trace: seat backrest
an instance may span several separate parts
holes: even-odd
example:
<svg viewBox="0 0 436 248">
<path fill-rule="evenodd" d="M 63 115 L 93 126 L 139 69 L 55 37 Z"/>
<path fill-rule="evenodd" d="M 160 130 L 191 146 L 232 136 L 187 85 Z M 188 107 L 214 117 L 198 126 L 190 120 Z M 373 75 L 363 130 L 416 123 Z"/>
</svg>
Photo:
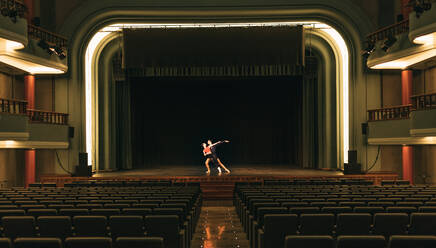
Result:
<svg viewBox="0 0 436 248">
<path fill-rule="evenodd" d="M 264 239 L 265 247 L 275 247 L 280 248 L 284 247 L 285 236 L 290 235 L 296 235 L 298 228 L 298 216 L 294 214 L 264 214 L 264 228 L 263 226 L 264 233 Z"/>
<path fill-rule="evenodd" d="M 0 238 L 0 248 L 12 248 L 12 243 L 10 239 L 8 238 Z"/>
<path fill-rule="evenodd" d="M 301 214 L 300 219 L 300 234 L 305 235 L 331 235 L 332 233 L 335 222 L 335 216 L 332 214 Z"/>
<path fill-rule="evenodd" d="M 409 216 L 404 213 L 376 213 L 374 217 L 374 233 L 377 234 L 386 236 L 397 235 L 402 235 L 406 234 L 407 226 L 409 222 Z"/>
<path fill-rule="evenodd" d="M 413 247 L 414 248 L 432 248 L 436 247 L 436 236 L 424 235 L 417 235 L 419 236 L 411 235 L 394 235 L 390 237 L 389 241 L 388 248 L 409 248 Z"/>
<path fill-rule="evenodd" d="M 108 209 L 110 208 L 98 208 L 96 209 L 91 209 L 90 212 L 91 215 L 100 215 L 108 217 L 111 216 L 120 215 L 121 212 L 120 209 L 116 208 Z"/>
<path fill-rule="evenodd" d="M 41 237 L 54 237 L 64 239 L 72 235 L 72 227 L 71 218 L 68 216 L 41 216 L 37 218 L 37 224 L 39 228 L 39 232 Z"/>
<path fill-rule="evenodd" d="M 76 236 L 89 237 L 103 237 L 107 235 L 107 218 L 104 216 L 74 216 L 73 219 L 73 223 L 75 230 L 75 232 Z"/>
<path fill-rule="evenodd" d="M 35 235 L 35 218 L 32 216 L 6 216 L 2 218 L 3 232 L 5 237 L 11 238 L 12 240 L 18 237 L 34 237 Z"/>
<path fill-rule="evenodd" d="M 386 241 L 384 236 L 378 235 L 362 235 L 354 236 L 350 235 L 350 236 L 346 235 L 348 236 L 338 236 L 337 240 L 337 244 L 336 248 L 385 248 L 386 246 Z"/>
<path fill-rule="evenodd" d="M 112 248 L 112 239 L 107 237 L 70 237 L 66 239 L 65 243 L 65 247 L 68 248 Z"/>
<path fill-rule="evenodd" d="M 257 209 L 257 220 L 259 225 L 262 226 L 263 226 L 264 215 L 267 214 L 285 214 L 289 213 L 289 212 L 288 208 L 284 207 L 261 207 Z"/>
<path fill-rule="evenodd" d="M 334 246 L 334 239 L 330 236 L 319 236 L 313 235 L 309 236 L 305 236 L 289 235 L 291 236 L 286 236 L 285 241 L 285 247 L 288 248 L 333 248 Z"/>
<path fill-rule="evenodd" d="M 289 209 L 290 211 L 290 213 L 299 215 L 302 214 L 313 214 L 320 213 L 320 208 L 318 207 L 293 207 Z"/>
<path fill-rule="evenodd" d="M 111 232 L 113 238 L 122 237 L 139 237 L 144 236 L 144 221 L 143 216 L 136 216 L 130 215 L 132 216 L 111 216 L 109 219 L 109 224 Z"/>
<path fill-rule="evenodd" d="M 60 239 L 56 238 L 18 238 L 14 240 L 14 248 L 62 248 L 62 242 Z"/>
<path fill-rule="evenodd" d="M 126 208 L 122 209 L 122 214 L 125 215 L 138 215 L 143 216 L 150 215 L 152 213 L 152 209 L 148 208 Z"/>
<path fill-rule="evenodd" d="M 337 215 L 337 223 L 336 221 L 337 226 L 336 231 L 337 235 L 370 235 L 371 226 L 373 221 L 372 215 L 368 213 L 343 213 Z"/>
<path fill-rule="evenodd" d="M 377 206 L 369 207 L 357 206 L 353 209 L 355 213 L 369 213 L 373 215 L 376 213 L 381 213 L 385 212 L 385 209 L 383 207 Z"/>
<path fill-rule="evenodd" d="M 116 239 L 116 242 L 117 248 L 145 248 L 143 247 L 152 248 L 164 248 L 164 242 L 163 238 L 157 237 L 120 237 Z"/>
<path fill-rule="evenodd" d="M 29 209 L 28 211 L 27 209 L 27 214 L 35 217 L 42 216 L 53 216 L 57 215 L 57 210 L 55 209 Z"/>
<path fill-rule="evenodd" d="M 436 235 L 436 213 L 412 213 L 411 216 L 411 223 L 409 231 L 409 234 L 422 235 Z"/>
<path fill-rule="evenodd" d="M 149 215 L 145 217 L 145 227 L 147 232 L 147 236 L 154 237 L 162 237 L 164 240 L 164 247 L 179 247 L 180 240 L 179 217 L 176 215 Z"/>
<path fill-rule="evenodd" d="M 335 207 L 324 207 L 320 210 L 324 213 L 331 213 L 337 215 L 335 214 L 344 213 L 349 213 L 353 211 L 353 209 L 349 206 L 339 206 Z"/>
<path fill-rule="evenodd" d="M 84 216 L 82 215 L 87 215 L 89 214 L 89 210 L 87 209 L 76 208 L 72 208 L 70 209 L 60 209 L 59 211 L 59 215 L 66 216 L 67 216 L 73 217 L 77 215 Z"/>
<path fill-rule="evenodd" d="M 417 208 L 412 206 L 394 206 L 392 207 L 388 207 L 386 208 L 386 212 L 391 213 L 405 213 L 409 214 L 415 212 L 417 212 Z"/>
</svg>

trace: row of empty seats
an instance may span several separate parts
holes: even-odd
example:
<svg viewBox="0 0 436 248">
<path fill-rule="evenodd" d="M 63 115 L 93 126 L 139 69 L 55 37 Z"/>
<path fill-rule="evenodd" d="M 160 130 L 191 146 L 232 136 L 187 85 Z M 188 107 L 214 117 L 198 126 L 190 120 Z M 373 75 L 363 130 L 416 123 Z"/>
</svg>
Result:
<svg viewBox="0 0 436 248">
<path fill-rule="evenodd" d="M 382 236 L 373 235 L 369 236 L 339 236 L 336 240 L 330 236 L 299 236 L 291 235 L 284 238 L 284 244 L 279 244 L 273 247 L 300 248 L 431 248 L 436 247 L 436 236 L 406 236 L 396 235 L 392 236 L 388 239 Z M 269 248 L 274 246 L 265 246 Z"/>
<path fill-rule="evenodd" d="M 13 241 L 19 238 L 57 238 L 66 245 L 71 238 L 98 237 L 109 239 L 115 243 L 118 238 L 123 237 L 139 238 L 150 237 L 162 238 L 164 247 L 178 247 L 185 248 L 189 247 L 201 209 L 202 202 L 201 191 L 198 185 L 145 186 L 141 184 L 134 186 L 127 186 L 117 187 L 112 185 L 57 188 L 52 187 L 9 188 L 0 190 L 0 231 L 3 236 Z"/>
<path fill-rule="evenodd" d="M 64 248 L 62 247 L 71 248 L 140 248 L 165 248 L 163 238 L 155 237 L 120 237 L 113 241 L 109 238 L 99 237 L 72 237 L 66 239 L 65 242 L 57 238 L 18 238 L 12 241 L 10 238 L 0 238 L 0 248 Z"/>
<path fill-rule="evenodd" d="M 436 187 L 401 185 L 380 186 L 358 185 L 285 185 L 280 184 L 276 185 L 272 184 L 268 185 L 236 185 L 234 195 L 234 204 L 238 215 L 250 241 L 250 246 L 256 248 L 268 243 L 272 236 L 275 241 L 280 236 L 280 241 L 283 247 L 285 235 L 330 235 L 334 237 L 341 235 L 373 235 L 378 234 L 388 238 L 392 235 L 419 234 L 426 235 L 436 235 L 436 227 L 429 223 L 436 222 L 436 209 L 433 205 L 436 198 Z"/>
</svg>

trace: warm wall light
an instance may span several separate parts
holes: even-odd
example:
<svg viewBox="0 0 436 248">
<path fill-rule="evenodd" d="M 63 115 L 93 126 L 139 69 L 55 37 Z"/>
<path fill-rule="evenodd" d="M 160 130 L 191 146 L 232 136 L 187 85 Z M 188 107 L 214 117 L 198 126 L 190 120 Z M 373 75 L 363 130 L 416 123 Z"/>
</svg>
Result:
<svg viewBox="0 0 436 248">
<path fill-rule="evenodd" d="M 7 64 L 25 71 L 31 74 L 59 74 L 64 73 L 64 71 L 50 67 L 40 65 L 40 64 L 33 63 L 16 57 L 9 56 L 5 54 L 0 54 L 0 62 Z"/>
<path fill-rule="evenodd" d="M 405 69 L 411 66 L 431 58 L 436 56 L 436 48 L 428 50 L 421 52 L 403 57 L 402 57 L 398 59 L 378 64 L 375 65 L 370 67 L 372 69 Z"/>
<path fill-rule="evenodd" d="M 430 45 L 434 45 L 436 38 L 436 32 L 434 32 L 432 33 L 416 37 L 413 41 L 416 45 L 417 44 Z"/>
</svg>

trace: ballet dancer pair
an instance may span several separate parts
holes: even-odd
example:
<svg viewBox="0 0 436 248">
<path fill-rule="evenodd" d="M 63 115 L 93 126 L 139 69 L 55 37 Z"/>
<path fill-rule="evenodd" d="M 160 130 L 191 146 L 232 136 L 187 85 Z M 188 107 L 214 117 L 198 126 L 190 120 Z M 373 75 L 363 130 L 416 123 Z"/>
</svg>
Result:
<svg viewBox="0 0 436 248">
<path fill-rule="evenodd" d="M 206 158 L 205 165 L 207 169 L 206 173 L 210 175 L 210 168 L 209 164 L 212 160 L 212 163 L 216 165 L 219 173 L 217 174 L 220 175 L 222 174 L 221 168 L 223 168 L 229 175 L 230 171 L 230 170 L 225 167 L 224 165 L 217 156 L 216 153 L 216 147 L 221 144 L 225 143 L 229 143 L 229 140 L 219 141 L 213 144 L 211 140 L 208 140 L 207 143 L 202 143 L 203 151 L 203 153 Z"/>
</svg>

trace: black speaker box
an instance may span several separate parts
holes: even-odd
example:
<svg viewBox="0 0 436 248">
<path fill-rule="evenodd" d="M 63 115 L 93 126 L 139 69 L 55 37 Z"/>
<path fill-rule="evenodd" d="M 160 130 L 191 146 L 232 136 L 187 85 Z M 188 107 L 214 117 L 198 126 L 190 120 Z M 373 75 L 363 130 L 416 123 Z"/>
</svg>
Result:
<svg viewBox="0 0 436 248">
<path fill-rule="evenodd" d="M 361 126 L 362 131 L 362 135 L 367 135 L 368 123 L 362 123 Z"/>
<path fill-rule="evenodd" d="M 348 163 L 352 164 L 357 163 L 357 150 L 349 150 L 348 153 Z"/>
<path fill-rule="evenodd" d="M 69 138 L 74 138 L 74 127 L 69 127 L 68 130 L 68 134 Z"/>
<path fill-rule="evenodd" d="M 362 168 L 361 164 L 357 163 L 345 163 L 344 166 L 344 173 L 345 175 L 354 174 L 363 174 L 362 172 Z"/>
<path fill-rule="evenodd" d="M 82 166 L 78 165 L 80 166 L 76 166 L 76 168 L 74 176 L 81 177 L 91 177 L 92 175 L 92 167 L 90 166 Z"/>
<path fill-rule="evenodd" d="M 87 153 L 79 152 L 79 166 L 88 166 L 88 155 Z"/>
</svg>

